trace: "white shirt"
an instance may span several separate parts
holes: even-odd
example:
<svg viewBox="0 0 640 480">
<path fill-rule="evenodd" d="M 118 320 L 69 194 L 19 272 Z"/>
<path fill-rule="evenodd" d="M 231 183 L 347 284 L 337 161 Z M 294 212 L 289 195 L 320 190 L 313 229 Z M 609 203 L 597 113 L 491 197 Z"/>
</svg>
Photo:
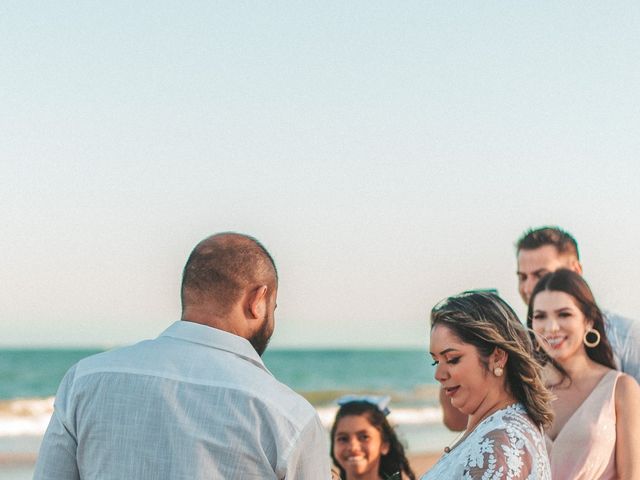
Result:
<svg viewBox="0 0 640 480">
<path fill-rule="evenodd" d="M 633 319 L 629 319 L 608 311 L 603 311 L 605 323 L 605 330 L 613 351 L 615 361 L 618 368 L 623 372 L 633 376 L 640 384 L 640 321 Z"/>
<path fill-rule="evenodd" d="M 63 380 L 56 396 L 53 415 L 40 449 L 34 480 L 53 479 L 140 479 L 327 479 L 331 478 L 326 434 L 313 407 L 305 400 L 273 377 L 247 340 L 224 331 L 180 320 L 171 326 L 156 339 L 86 358 L 70 369 Z"/>
</svg>

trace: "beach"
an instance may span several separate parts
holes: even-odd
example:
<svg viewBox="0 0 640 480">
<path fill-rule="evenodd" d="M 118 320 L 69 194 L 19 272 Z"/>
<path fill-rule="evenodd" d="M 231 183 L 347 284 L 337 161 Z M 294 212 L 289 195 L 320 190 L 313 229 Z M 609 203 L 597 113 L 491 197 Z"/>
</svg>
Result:
<svg viewBox="0 0 640 480">
<path fill-rule="evenodd" d="M 420 454 L 414 454 L 409 456 L 410 463 L 414 471 L 418 477 L 424 473 L 436 463 L 440 456 L 440 453 L 424 453 Z"/>
<path fill-rule="evenodd" d="M 272 349 L 264 354 L 265 364 L 276 377 L 302 395 L 315 407 L 327 433 L 327 441 L 337 407 L 336 399 L 344 394 L 359 393 L 391 396 L 389 420 L 395 427 L 411 459 L 415 472 L 421 475 L 437 459 L 444 447 L 452 442 L 458 434 L 450 432 L 442 425 L 441 412 L 438 403 L 438 388 L 433 379 L 433 369 L 422 350 L 363 349 L 321 350 L 284 350 Z M 0 350 L 0 371 L 5 372 L 6 381 L 0 387 L 0 480 L 19 480 L 32 478 L 38 448 L 52 412 L 55 391 L 66 370 L 80 359 L 101 351 L 93 349 L 68 350 L 42 349 Z"/>
<path fill-rule="evenodd" d="M 29 436 L 22 436 L 20 437 L 4 437 L 0 438 L 0 480 L 24 480 L 32 478 L 37 454 L 37 449 L 40 443 L 41 437 Z"/>
<path fill-rule="evenodd" d="M 440 423 L 434 424 L 401 424 L 397 426 L 398 433 L 407 448 L 408 456 L 415 473 L 419 476 L 431 467 L 440 456 L 445 446 L 453 442 L 459 433 L 449 431 Z M 10 436 L 0 436 L 0 480 L 23 480 L 32 478 L 38 449 L 42 439 L 42 435 L 14 435 Z M 326 424 L 328 441 L 330 425 Z"/>
<path fill-rule="evenodd" d="M 4 453 L 0 455 L 0 480 L 23 480 L 32 479 L 36 456 L 34 453 L 27 454 L 15 453 L 10 454 Z M 421 453 L 410 453 L 409 458 L 411 466 L 418 477 L 428 470 L 437 460 L 442 453 L 431 453 L 423 452 Z"/>
<path fill-rule="evenodd" d="M 53 397 L 45 399 L 17 400 L 6 402 L 0 401 L 0 433 L 4 433 L 0 438 L 0 480 L 23 480 L 32 478 L 38 450 L 53 407 Z M 459 433 L 448 431 L 442 424 L 437 410 L 431 406 L 426 409 L 414 408 L 401 408 L 391 413 L 390 420 L 396 427 L 399 437 L 404 444 L 414 472 L 419 476 L 431 467 L 440 456 L 445 446 L 451 444 Z M 335 411 L 335 406 L 316 407 L 327 432 L 327 444 L 329 441 L 329 431 Z M 10 411 L 14 412 L 13 416 L 7 413 Z"/>
<path fill-rule="evenodd" d="M 419 476 L 430 468 L 440 456 L 445 446 L 453 442 L 459 433 L 449 431 L 440 423 L 433 422 L 427 423 L 398 423 L 394 421 L 392 412 L 392 423 L 396 424 L 398 435 L 406 446 L 411 465 L 415 473 Z M 32 478 L 38 449 L 42 439 L 42 433 L 37 435 L 29 434 L 14 435 L 16 434 L 0 436 L 0 480 L 24 480 Z M 48 412 L 40 412 L 37 422 L 43 429 L 48 417 Z M 34 402 L 41 410 L 43 405 L 52 405 L 54 399 L 50 399 Z M 328 409 L 320 410 L 321 415 L 330 418 L 334 410 Z M 331 422 L 325 419 L 324 424 L 327 431 L 327 443 L 329 439 L 329 430 Z M 397 416 L 396 420 L 407 420 Z M 26 428 L 30 424 L 26 423 L 22 426 Z M 31 425 L 30 429 L 35 429 L 36 425 Z M 5 428 L 9 424 L 5 422 Z M 18 429 L 17 424 L 14 433 Z"/>
<path fill-rule="evenodd" d="M 5 463 L 0 460 L 0 480 L 25 480 L 33 478 L 33 463 L 17 463 L 11 462 Z"/>
</svg>

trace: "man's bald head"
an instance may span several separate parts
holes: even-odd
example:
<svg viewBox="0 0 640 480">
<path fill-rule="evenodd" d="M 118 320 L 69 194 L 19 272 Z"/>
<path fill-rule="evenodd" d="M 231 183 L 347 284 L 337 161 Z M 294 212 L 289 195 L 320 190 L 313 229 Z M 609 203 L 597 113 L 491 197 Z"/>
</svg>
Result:
<svg viewBox="0 0 640 480">
<path fill-rule="evenodd" d="M 275 291 L 278 279 L 275 264 L 271 256 L 262 244 L 251 236 L 230 232 L 225 232 L 206 238 L 197 245 L 190 255 L 184 268 L 181 291 L 182 310 L 190 306 L 208 304 L 215 306 L 218 315 L 225 315 L 239 301 L 246 289 L 256 285 L 266 285 L 270 290 Z"/>
</svg>

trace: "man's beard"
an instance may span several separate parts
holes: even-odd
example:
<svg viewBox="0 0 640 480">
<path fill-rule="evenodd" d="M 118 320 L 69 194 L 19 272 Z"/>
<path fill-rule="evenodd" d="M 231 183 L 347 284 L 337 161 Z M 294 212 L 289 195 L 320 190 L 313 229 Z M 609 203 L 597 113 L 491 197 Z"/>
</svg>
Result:
<svg viewBox="0 0 640 480">
<path fill-rule="evenodd" d="M 267 315 L 264 316 L 263 322 L 260 328 L 252 337 L 248 339 L 251 344 L 260 357 L 264 353 L 267 347 L 273 332 L 272 323 L 267 317 Z"/>
</svg>

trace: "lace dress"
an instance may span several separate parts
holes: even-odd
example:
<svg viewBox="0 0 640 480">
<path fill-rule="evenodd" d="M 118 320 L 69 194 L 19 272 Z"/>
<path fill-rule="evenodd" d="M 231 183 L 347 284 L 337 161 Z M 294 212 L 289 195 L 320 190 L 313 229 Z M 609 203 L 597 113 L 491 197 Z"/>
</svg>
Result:
<svg viewBox="0 0 640 480">
<path fill-rule="evenodd" d="M 423 475 L 422 480 L 531 480 L 551 480 L 550 468 L 543 435 L 540 429 L 534 425 L 521 404 L 515 404 L 495 412 L 486 418 L 461 442 L 442 456 L 432 469 Z"/>
</svg>

